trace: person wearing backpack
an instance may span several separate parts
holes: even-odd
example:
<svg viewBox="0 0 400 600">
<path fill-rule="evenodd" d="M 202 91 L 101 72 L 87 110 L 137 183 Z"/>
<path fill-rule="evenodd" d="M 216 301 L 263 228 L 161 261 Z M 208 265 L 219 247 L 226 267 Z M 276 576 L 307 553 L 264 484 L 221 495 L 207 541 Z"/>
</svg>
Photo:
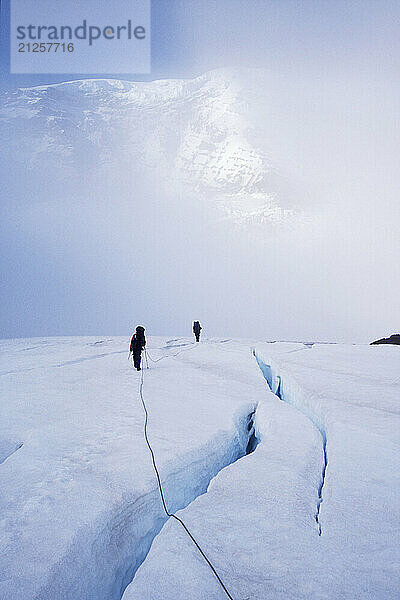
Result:
<svg viewBox="0 0 400 600">
<path fill-rule="evenodd" d="M 193 326 L 193 332 L 195 336 L 196 342 L 199 342 L 200 338 L 200 333 L 202 328 L 199 321 L 194 321 Z"/>
<path fill-rule="evenodd" d="M 141 326 L 137 326 L 136 330 L 131 339 L 130 346 L 130 351 L 133 356 L 133 360 L 134 366 L 139 372 L 141 369 L 141 357 L 142 351 L 145 347 L 146 343 L 145 334 L 144 336 L 145 329 Z"/>
</svg>

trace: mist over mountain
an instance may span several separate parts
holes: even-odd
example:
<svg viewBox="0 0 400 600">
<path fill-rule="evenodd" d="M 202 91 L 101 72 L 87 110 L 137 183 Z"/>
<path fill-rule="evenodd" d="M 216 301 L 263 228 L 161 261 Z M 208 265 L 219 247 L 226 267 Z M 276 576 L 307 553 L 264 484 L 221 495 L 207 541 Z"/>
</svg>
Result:
<svg viewBox="0 0 400 600">
<path fill-rule="evenodd" d="M 223 212 L 237 220 L 281 221 L 290 213 L 278 204 L 278 176 L 266 154 L 259 124 L 251 121 L 250 106 L 254 92 L 244 80 L 245 71 L 216 70 L 193 80 L 171 80 L 140 83 L 112 80 L 85 80 L 18 90 L 6 94 L 1 112 L 0 131 L 10 151 L 9 159 L 13 169 L 19 164 L 31 171 L 33 177 L 50 170 L 61 179 L 81 181 L 103 177 L 107 180 L 148 176 L 170 184 L 166 187 L 196 194 L 219 206 Z"/>
<path fill-rule="evenodd" d="M 274 339 L 372 340 L 394 330 L 397 312 L 392 291 L 400 288 L 399 273 L 390 266 L 399 246 L 395 152 L 396 131 L 391 125 L 391 94 L 380 102 L 359 83 L 297 79 L 286 74 L 245 68 L 214 70 L 194 79 L 139 82 L 92 79 L 2 92 L 0 104 L 2 232 L 0 242 L 1 266 L 6 284 L 0 292 L 4 310 L 0 322 L 2 336 L 124 333 L 141 321 L 155 334 L 185 334 L 194 318 L 203 322 L 209 334 Z"/>
</svg>

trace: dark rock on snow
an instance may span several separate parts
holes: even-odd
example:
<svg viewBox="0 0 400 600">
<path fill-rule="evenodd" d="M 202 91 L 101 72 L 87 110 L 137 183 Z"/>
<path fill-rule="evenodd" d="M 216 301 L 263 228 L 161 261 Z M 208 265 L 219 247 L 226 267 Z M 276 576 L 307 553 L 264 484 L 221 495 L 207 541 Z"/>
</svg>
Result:
<svg viewBox="0 0 400 600">
<path fill-rule="evenodd" d="M 393 334 L 388 338 L 384 338 L 371 342 L 371 345 L 385 344 L 389 344 L 400 345 L 400 334 Z"/>
</svg>

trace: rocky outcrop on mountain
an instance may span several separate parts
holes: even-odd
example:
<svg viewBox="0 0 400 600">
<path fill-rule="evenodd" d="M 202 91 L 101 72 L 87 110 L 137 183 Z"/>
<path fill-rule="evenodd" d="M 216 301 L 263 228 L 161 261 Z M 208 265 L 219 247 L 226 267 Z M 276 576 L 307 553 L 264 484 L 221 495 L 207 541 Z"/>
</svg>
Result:
<svg viewBox="0 0 400 600">
<path fill-rule="evenodd" d="M 394 334 L 387 338 L 384 338 L 371 342 L 371 345 L 387 344 L 400 345 L 400 334 Z"/>
</svg>

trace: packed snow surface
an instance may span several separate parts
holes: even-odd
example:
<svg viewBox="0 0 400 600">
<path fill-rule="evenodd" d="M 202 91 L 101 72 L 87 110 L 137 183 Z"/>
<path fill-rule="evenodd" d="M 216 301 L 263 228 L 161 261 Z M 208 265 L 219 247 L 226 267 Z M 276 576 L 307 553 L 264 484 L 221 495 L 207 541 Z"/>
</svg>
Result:
<svg viewBox="0 0 400 600">
<path fill-rule="evenodd" d="M 397 347 L 207 340 L 195 345 L 191 339 L 149 338 L 150 369 L 143 372 L 143 393 L 149 413 L 149 437 L 154 449 L 169 510 L 182 518 L 213 564 L 234 599 L 393 599 L 399 597 L 399 377 L 400 355 Z M 164 514 L 155 475 L 143 434 L 144 415 L 139 396 L 140 376 L 128 361 L 127 338 L 58 338 L 0 341 L 1 414 L 0 418 L 1 520 L 0 598 L 6 600 L 133 600 L 226 599 L 226 594 L 183 528 Z"/>
</svg>

